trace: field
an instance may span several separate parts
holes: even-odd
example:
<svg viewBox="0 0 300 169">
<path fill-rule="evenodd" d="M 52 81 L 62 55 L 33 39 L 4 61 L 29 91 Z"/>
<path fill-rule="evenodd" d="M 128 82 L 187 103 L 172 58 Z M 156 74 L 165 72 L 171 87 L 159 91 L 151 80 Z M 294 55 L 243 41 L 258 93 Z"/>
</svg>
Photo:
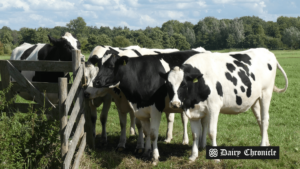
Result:
<svg viewBox="0 0 300 169">
<path fill-rule="evenodd" d="M 219 163 L 205 159 L 206 150 L 199 150 L 199 157 L 194 163 L 188 163 L 188 158 L 191 152 L 192 139 L 190 127 L 188 123 L 189 145 L 181 145 L 183 133 L 182 125 L 180 115 L 176 113 L 173 134 L 173 140 L 168 144 L 163 142 L 166 134 L 167 122 L 165 115 L 163 114 L 160 126 L 159 133 L 158 146 L 160 154 L 160 161 L 155 168 L 300 168 L 300 107 L 299 103 L 300 83 L 300 51 L 290 50 L 292 51 L 273 51 L 288 77 L 289 81 L 289 86 L 287 92 L 280 94 L 274 92 L 270 107 L 270 117 L 268 134 L 271 146 L 280 146 L 280 160 L 223 160 Z M 108 143 L 104 145 L 100 141 L 101 127 L 100 120 L 97 121 L 96 151 L 87 149 L 80 164 L 81 168 L 152 168 L 151 162 L 143 159 L 133 153 L 136 145 L 136 136 L 129 136 L 129 123 L 130 125 L 129 114 L 127 121 L 127 143 L 124 152 L 116 152 L 115 149 L 119 140 L 120 132 L 119 120 L 116 107 L 113 103 L 108 116 L 107 127 Z M 260 131 L 255 118 L 251 110 L 237 115 L 220 115 L 218 125 L 218 129 L 217 142 L 219 146 L 258 146 L 261 140 Z M 280 71 L 277 71 L 276 82 L 276 87 L 283 88 L 285 83 L 284 78 Z M 100 118 L 101 106 L 98 108 L 98 120 Z M 9 56 L 0 56 L 0 59 L 9 59 Z M 211 145 L 211 140 L 207 137 L 208 145 Z M 221 52 L 228 52 L 228 50 L 218 51 Z M 88 53 L 84 55 L 88 58 Z"/>
</svg>

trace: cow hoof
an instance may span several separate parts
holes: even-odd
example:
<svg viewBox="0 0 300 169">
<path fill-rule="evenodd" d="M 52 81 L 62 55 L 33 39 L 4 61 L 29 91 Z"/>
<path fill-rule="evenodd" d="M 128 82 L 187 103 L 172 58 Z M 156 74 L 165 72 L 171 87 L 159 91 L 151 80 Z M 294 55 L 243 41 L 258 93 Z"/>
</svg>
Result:
<svg viewBox="0 0 300 169">
<path fill-rule="evenodd" d="M 147 152 L 146 149 L 142 155 L 142 158 L 150 158 L 151 156 L 151 151 L 150 148 Z"/>
<path fill-rule="evenodd" d="M 159 160 L 157 159 L 158 160 L 153 160 L 152 163 L 153 166 L 156 166 L 158 164 Z"/>
<path fill-rule="evenodd" d="M 116 150 L 118 152 L 123 152 L 125 149 L 125 147 L 117 147 Z"/>
<path fill-rule="evenodd" d="M 173 138 L 169 139 L 165 139 L 164 142 L 166 143 L 170 143 L 172 139 Z"/>
<path fill-rule="evenodd" d="M 191 163 L 195 161 L 197 157 L 194 156 L 190 156 L 189 159 L 189 163 Z"/>
<path fill-rule="evenodd" d="M 183 140 L 182 145 L 188 145 L 189 143 L 189 141 L 184 141 Z"/>
<path fill-rule="evenodd" d="M 130 136 L 135 136 L 136 134 L 134 130 L 130 130 Z"/>
<path fill-rule="evenodd" d="M 136 148 L 134 153 L 136 154 L 140 154 L 143 153 L 144 149 L 142 148 Z"/>
</svg>

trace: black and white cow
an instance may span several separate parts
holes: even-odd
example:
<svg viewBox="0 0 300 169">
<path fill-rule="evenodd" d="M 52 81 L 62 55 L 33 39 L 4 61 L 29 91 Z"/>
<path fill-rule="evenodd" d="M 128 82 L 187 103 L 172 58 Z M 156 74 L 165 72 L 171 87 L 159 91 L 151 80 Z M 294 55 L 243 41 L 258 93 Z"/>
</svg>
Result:
<svg viewBox="0 0 300 169">
<path fill-rule="evenodd" d="M 48 35 L 49 40 L 51 44 L 40 44 L 40 43 L 33 45 L 34 44 L 25 43 L 18 47 L 13 50 L 11 56 L 10 60 L 21 60 L 36 61 L 40 60 L 63 61 L 72 61 L 72 49 L 80 49 L 80 42 L 71 35 L 70 33 L 66 32 L 64 36 L 59 39 L 55 39 Z M 63 77 L 67 74 L 64 72 L 49 72 L 27 71 L 22 71 L 23 76 L 27 78 L 29 81 L 38 82 L 58 82 L 58 77 Z M 58 102 L 58 93 L 47 93 L 47 96 L 50 101 L 55 104 Z M 33 99 L 28 93 L 24 92 L 20 92 L 19 95 L 25 99 L 29 100 Z M 84 58 L 84 57 L 81 53 L 81 57 Z"/>
<path fill-rule="evenodd" d="M 138 49 L 140 46 L 130 46 L 122 49 L 110 47 L 111 46 L 106 46 L 100 45 L 102 46 L 96 46 L 90 54 L 89 58 L 87 62 L 85 62 L 85 75 L 86 81 L 88 85 L 84 93 L 85 97 L 90 99 L 90 105 L 92 116 L 93 130 L 93 134 L 95 138 L 95 130 L 97 117 L 97 113 L 96 109 L 103 103 L 103 108 L 100 116 L 100 120 L 102 127 L 102 131 L 101 136 L 102 142 L 107 143 L 106 121 L 107 122 L 108 113 L 111 103 L 113 97 L 114 101 L 118 109 L 121 128 L 121 132 L 120 139 L 118 146 L 119 150 L 125 148 L 126 138 L 126 132 L 127 112 L 130 112 L 129 107 L 130 106 L 126 106 L 126 103 L 123 103 L 121 97 L 118 93 L 112 92 L 106 88 L 104 89 L 94 88 L 92 81 L 96 76 L 100 68 L 94 65 L 98 64 L 98 60 L 101 60 L 104 54 L 112 48 L 116 51 L 120 51 L 130 49 Z M 130 131 L 130 135 L 135 135 L 135 118 L 133 112 L 131 111 L 130 116 L 131 120 Z M 139 121 L 137 121 L 137 127 L 142 134 L 141 126 Z"/>
<path fill-rule="evenodd" d="M 103 87 L 118 88 L 123 92 L 127 99 L 130 106 L 134 111 L 135 116 L 141 121 L 146 138 L 145 151 L 143 156 L 149 156 L 151 151 L 151 141 L 153 141 L 153 155 L 154 159 L 153 164 L 157 164 L 159 156 L 157 145 L 158 133 L 162 112 L 171 113 L 182 113 L 182 110 L 173 109 L 168 106 L 169 99 L 166 88 L 165 80 L 160 77 L 160 74 L 163 74 L 170 70 L 170 67 L 179 66 L 190 57 L 200 52 L 190 50 L 192 51 L 186 51 L 167 53 L 163 53 L 156 55 L 148 55 L 130 58 L 125 56 L 121 57 L 117 55 L 113 54 L 110 57 L 103 65 L 100 65 L 99 72 L 93 83 L 94 87 Z"/>
<path fill-rule="evenodd" d="M 201 148 L 205 147 L 206 143 L 206 137 L 207 131 L 212 142 L 212 146 L 217 146 L 216 140 L 217 130 L 217 125 L 219 113 L 230 114 L 238 114 L 247 111 L 250 107 L 255 115 L 260 128 L 262 137 L 261 146 L 270 146 L 267 131 L 269 123 L 269 108 L 273 91 L 278 92 L 283 92 L 287 90 L 288 84 L 288 80 L 286 74 L 276 59 L 275 55 L 268 50 L 263 48 L 257 49 L 252 49 L 240 52 L 222 53 L 207 53 L 195 55 L 187 60 L 183 65 L 174 68 L 162 77 L 167 80 L 167 87 L 170 98 L 170 107 L 177 108 L 181 107 L 190 120 L 194 141 L 192 149 L 192 154 L 189 159 L 193 162 L 198 156 L 198 140 L 202 135 Z M 276 67 L 283 73 L 286 83 L 284 89 L 278 89 L 275 85 Z M 200 118 L 203 124 L 203 133 L 201 133 L 201 123 Z"/>
<path fill-rule="evenodd" d="M 129 106 L 128 101 L 124 95 L 121 91 L 117 89 L 101 88 L 94 88 L 92 84 L 91 83 L 85 92 L 87 98 L 88 97 L 91 99 L 98 97 L 102 97 L 109 93 L 113 97 L 115 102 L 118 109 L 120 119 L 121 129 L 121 137 L 118 146 L 119 151 L 125 147 L 126 139 L 126 113 L 129 112 L 131 118 L 134 117 L 133 109 Z M 130 46 L 122 49 L 115 48 L 110 50 L 112 51 L 107 51 L 105 56 L 101 60 L 96 56 L 90 57 L 91 62 L 96 62 L 97 59 L 99 63 L 98 65 L 102 64 L 108 67 L 112 67 L 105 64 L 110 62 L 114 58 L 110 58 L 112 53 L 118 54 L 118 56 L 122 56 L 127 55 L 127 56 L 136 57 L 147 54 L 152 54 L 157 55 L 157 53 L 165 53 L 177 51 L 179 50 L 175 49 L 154 49 L 138 48 Z M 167 136 L 164 142 L 170 142 L 172 139 L 172 135 L 174 119 L 174 114 L 167 112 L 166 115 L 168 123 Z M 137 141 L 137 145 L 136 149 L 141 150 L 144 146 L 141 127 L 140 123 L 138 119 L 136 119 L 136 124 L 138 128 L 139 132 L 139 136 Z M 187 117 L 183 116 L 184 131 L 184 135 L 183 144 L 188 144 L 187 127 Z M 130 124 L 134 127 L 133 119 Z M 130 131 L 135 131 L 132 127 Z M 128 48 L 134 49 L 129 51 Z M 104 69 L 104 67 L 101 68 Z M 120 118 L 123 117 L 125 118 Z"/>
</svg>

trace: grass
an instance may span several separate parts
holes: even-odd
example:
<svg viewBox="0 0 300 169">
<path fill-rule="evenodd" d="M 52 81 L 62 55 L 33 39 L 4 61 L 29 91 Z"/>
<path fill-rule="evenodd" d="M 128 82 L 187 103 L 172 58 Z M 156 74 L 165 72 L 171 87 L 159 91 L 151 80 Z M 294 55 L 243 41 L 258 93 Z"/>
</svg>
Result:
<svg viewBox="0 0 300 169">
<path fill-rule="evenodd" d="M 183 130 L 180 115 L 176 113 L 175 118 L 173 134 L 173 140 L 168 144 L 163 142 L 166 133 L 167 121 L 164 113 L 162 116 L 159 132 L 158 146 L 160 154 L 160 162 L 153 168 L 300 168 L 300 111 L 299 99 L 300 87 L 300 58 L 290 58 L 293 57 L 300 57 L 300 50 L 293 50 L 289 51 L 273 51 L 281 65 L 287 74 L 289 81 L 289 86 L 287 92 L 282 94 L 274 93 L 272 99 L 270 107 L 270 123 L 268 133 L 271 146 L 280 146 L 280 160 L 223 160 L 219 163 L 205 159 L 206 150 L 200 150 L 198 159 L 192 163 L 188 163 L 188 157 L 190 157 L 192 140 L 190 125 L 188 125 L 189 145 L 181 145 L 182 140 Z M 151 162 L 142 159 L 134 154 L 134 150 L 136 145 L 136 136 L 129 136 L 129 129 L 130 119 L 128 114 L 127 123 L 127 142 L 125 151 L 120 153 L 114 152 L 119 140 L 120 132 L 119 119 L 116 107 L 113 102 L 108 115 L 107 128 L 108 143 L 104 146 L 100 141 L 101 128 L 100 120 L 97 119 L 96 134 L 96 150 L 91 150 L 87 149 L 80 164 L 81 168 L 152 168 Z M 251 110 L 237 115 L 220 115 L 218 123 L 218 131 L 217 142 L 219 146 L 258 146 L 261 140 L 260 131 L 255 118 Z M 277 71 L 276 82 L 276 87 L 283 88 L 285 83 L 284 79 L 280 71 Z M 102 106 L 97 109 L 99 119 Z M 212 145 L 210 139 L 207 137 L 208 145 Z M 220 52 L 229 52 L 227 51 L 217 51 Z M 85 54 L 86 58 L 90 55 Z"/>
</svg>

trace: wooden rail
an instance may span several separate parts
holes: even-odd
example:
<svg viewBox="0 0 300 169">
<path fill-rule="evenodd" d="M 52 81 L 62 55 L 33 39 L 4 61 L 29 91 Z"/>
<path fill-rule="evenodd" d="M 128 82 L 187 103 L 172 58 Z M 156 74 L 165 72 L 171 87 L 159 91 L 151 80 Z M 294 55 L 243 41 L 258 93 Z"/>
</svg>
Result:
<svg viewBox="0 0 300 169">
<path fill-rule="evenodd" d="M 37 110 L 41 114 L 40 110 L 45 106 L 47 109 L 43 109 L 45 114 L 49 115 L 61 121 L 61 153 L 63 162 L 62 167 L 66 169 L 79 167 L 81 157 L 87 143 L 91 149 L 95 147 L 94 140 L 92 133 L 91 118 L 86 118 L 91 116 L 89 107 L 87 106 L 88 100 L 84 98 L 84 91 L 83 86 L 85 85 L 84 70 L 84 63 L 81 63 L 80 56 L 80 50 L 72 50 L 72 62 L 50 61 L 18 61 L 14 60 L 4 61 L 6 60 L 0 61 L 0 71 L 1 75 L 0 90 L 7 88 L 12 83 L 13 85 L 11 88 L 10 92 L 6 93 L 6 98 L 9 100 L 15 96 L 17 92 L 26 92 L 30 94 L 38 104 L 18 103 L 14 103 L 6 108 L 6 112 L 11 112 L 8 110 L 16 111 L 16 110 L 24 113 Z M 35 71 L 58 72 L 73 72 L 74 81 L 73 84 L 68 84 L 67 78 L 59 78 L 57 83 L 32 82 L 26 79 L 19 71 Z M 44 94 L 43 91 L 50 93 L 58 93 L 59 102 L 58 105 L 51 103 Z M 74 127 L 76 127 L 74 135 L 72 139 L 72 143 L 69 147 L 69 138 Z M 79 149 L 75 157 L 74 156 L 77 144 L 80 144 Z M 76 119 L 80 119 L 77 125 L 75 125 Z M 16 82 L 11 82 L 11 76 Z M 73 158 L 75 158 L 73 165 L 71 163 Z M 69 111 L 71 112 L 68 120 Z M 52 109 L 48 109 L 50 106 Z"/>
</svg>

